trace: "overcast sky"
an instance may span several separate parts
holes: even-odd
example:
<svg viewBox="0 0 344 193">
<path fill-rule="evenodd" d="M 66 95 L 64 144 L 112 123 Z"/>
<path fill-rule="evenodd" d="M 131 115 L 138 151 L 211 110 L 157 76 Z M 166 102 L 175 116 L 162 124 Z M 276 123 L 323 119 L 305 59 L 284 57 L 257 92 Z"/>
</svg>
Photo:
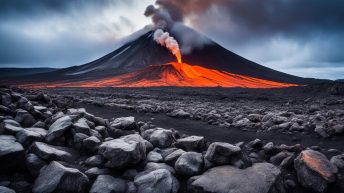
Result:
<svg viewBox="0 0 344 193">
<path fill-rule="evenodd" d="M 228 49 L 240 55 L 263 65 L 285 72 L 300 76 L 335 79 L 344 78 L 344 0 L 322 0 L 158 0 L 167 3 L 172 3 L 182 16 L 181 20 L 187 25 L 206 35 Z M 121 45 L 121 39 L 151 23 L 151 20 L 143 15 L 147 6 L 155 3 L 155 0 L 1 0 L 0 5 L 0 67 L 64 67 L 83 64 L 106 54 Z"/>
</svg>

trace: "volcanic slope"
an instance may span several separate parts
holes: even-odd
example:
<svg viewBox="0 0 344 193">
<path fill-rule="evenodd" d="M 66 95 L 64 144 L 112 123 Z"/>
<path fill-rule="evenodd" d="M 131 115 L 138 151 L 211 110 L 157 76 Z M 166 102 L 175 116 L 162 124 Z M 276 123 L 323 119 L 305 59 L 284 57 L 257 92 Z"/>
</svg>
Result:
<svg viewBox="0 0 344 193">
<path fill-rule="evenodd" d="M 271 88 L 280 87 L 297 86 L 293 84 L 282 83 L 245 76 L 217 70 L 209 69 L 199 66 L 192 66 L 185 63 L 175 63 L 171 63 L 160 65 L 151 65 L 141 70 L 126 74 L 109 78 L 100 79 L 98 80 L 74 82 L 70 83 L 44 84 L 22 85 L 28 87 L 148 87 L 169 86 L 192 87 L 231 87 L 254 88 Z"/>
<path fill-rule="evenodd" d="M 20 79 L 7 79 L 7 83 L 13 83 L 18 84 L 27 83 L 56 82 L 68 83 L 84 81 L 89 81 L 121 75 L 144 69 L 146 66 L 165 64 L 176 60 L 174 56 L 164 47 L 156 43 L 153 39 L 153 31 L 141 31 L 138 35 L 116 50 L 94 61 L 83 65 L 71 67 L 48 73 L 44 73 L 33 76 L 25 76 Z M 209 40 L 210 42 L 199 48 L 195 48 L 188 54 L 183 54 L 183 61 L 192 66 L 199 66 L 204 68 L 217 70 L 219 71 L 261 79 L 284 83 L 301 84 L 306 84 L 320 81 L 313 79 L 307 79 L 279 72 L 250 61 L 234 53 L 227 50 L 213 41 Z M 179 36 L 175 36 L 177 40 Z"/>
</svg>

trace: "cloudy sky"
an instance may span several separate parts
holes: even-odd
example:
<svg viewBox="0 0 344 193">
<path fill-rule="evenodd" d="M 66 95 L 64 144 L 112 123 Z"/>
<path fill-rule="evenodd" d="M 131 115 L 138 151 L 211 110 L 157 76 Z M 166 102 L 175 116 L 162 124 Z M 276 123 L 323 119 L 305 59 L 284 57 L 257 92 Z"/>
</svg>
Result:
<svg viewBox="0 0 344 193">
<path fill-rule="evenodd" d="M 176 20 L 185 24 L 206 35 L 228 49 L 238 54 L 263 65 L 285 72 L 305 77 L 327 78 L 332 79 L 344 78 L 344 0 L 322 0 L 158 0 L 158 4 L 153 0 L 1 0 L 0 5 L 0 67 L 55 67 L 59 68 L 86 63 L 103 55 L 115 49 L 123 43 L 123 38 L 151 23 L 151 19 L 144 16 L 143 14 L 147 6 L 152 4 L 158 7 L 162 5 L 174 11 L 170 14 Z"/>
</svg>

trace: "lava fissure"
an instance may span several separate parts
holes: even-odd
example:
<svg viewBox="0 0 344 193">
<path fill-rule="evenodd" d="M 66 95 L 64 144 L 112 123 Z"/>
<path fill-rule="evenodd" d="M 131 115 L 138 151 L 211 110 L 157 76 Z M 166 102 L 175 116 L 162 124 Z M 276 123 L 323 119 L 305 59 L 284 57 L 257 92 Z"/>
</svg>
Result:
<svg viewBox="0 0 344 193">
<path fill-rule="evenodd" d="M 208 69 L 200 66 L 191 65 L 184 63 L 171 62 L 173 63 L 158 65 L 151 65 L 143 69 L 134 72 L 108 78 L 99 79 L 90 81 L 83 81 L 67 83 L 36 84 L 20 85 L 24 87 L 148 87 L 171 86 L 194 87 L 233 87 L 256 88 L 274 88 L 281 87 L 298 86 L 295 84 L 290 84 L 255 78 L 212 69 Z"/>
</svg>

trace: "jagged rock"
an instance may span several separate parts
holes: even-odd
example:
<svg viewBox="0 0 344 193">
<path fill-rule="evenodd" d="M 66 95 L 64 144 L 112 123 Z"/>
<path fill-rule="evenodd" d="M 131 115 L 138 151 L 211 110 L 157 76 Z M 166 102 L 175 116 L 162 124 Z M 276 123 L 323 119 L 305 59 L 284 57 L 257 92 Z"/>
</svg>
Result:
<svg viewBox="0 0 344 193">
<path fill-rule="evenodd" d="M 241 148 L 230 144 L 228 143 L 219 142 L 215 142 L 211 144 L 210 145 L 205 155 L 205 158 L 209 161 L 217 165 L 232 164 L 234 164 L 234 162 L 241 158 L 242 154 Z"/>
<path fill-rule="evenodd" d="M 4 186 L 0 186 L 0 193 L 17 193 L 15 191 L 11 189 Z"/>
<path fill-rule="evenodd" d="M 187 151 L 194 151 L 198 152 L 204 150 L 205 146 L 205 142 L 204 137 L 200 136 L 190 136 L 188 137 L 182 138 L 177 140 L 174 144 L 177 147 Z"/>
<path fill-rule="evenodd" d="M 162 155 L 158 152 L 153 150 L 154 151 L 149 152 L 147 155 L 147 161 L 150 162 L 162 162 L 163 160 L 163 159 Z"/>
<path fill-rule="evenodd" d="M 292 153 L 285 151 L 283 151 L 271 157 L 270 160 L 271 163 L 277 166 L 280 165 L 283 160 L 288 157 L 292 155 Z"/>
<path fill-rule="evenodd" d="M 45 160 L 50 160 L 48 161 L 55 160 L 68 161 L 72 161 L 76 159 L 77 155 L 77 152 L 76 152 L 71 149 L 64 147 L 55 146 L 46 144 L 41 142 L 34 142 L 28 151 L 35 154 L 41 158 Z"/>
<path fill-rule="evenodd" d="M 36 176 L 38 176 L 41 168 L 43 168 L 46 164 L 47 163 L 36 155 L 31 153 L 27 155 L 26 160 L 26 165 L 31 175 Z"/>
<path fill-rule="evenodd" d="M 127 141 L 130 141 L 143 142 L 145 146 L 146 150 L 146 152 L 148 152 L 152 150 L 153 150 L 154 147 L 153 146 L 150 142 L 144 139 L 138 134 L 130 134 L 132 135 L 128 135 L 121 137 L 121 138 Z"/>
<path fill-rule="evenodd" d="M 23 146 L 20 143 L 16 142 L 16 138 L 12 136 L 4 135 L 0 135 L 0 171 L 5 173 L 8 172 L 19 170 L 23 168 L 25 161 L 25 154 Z"/>
<path fill-rule="evenodd" d="M 42 141 L 46 135 L 47 133 L 47 131 L 43 129 L 39 128 L 28 128 L 20 131 L 16 134 L 16 137 L 19 143 L 20 142 L 24 147 L 31 145 L 32 142 L 37 141 Z"/>
<path fill-rule="evenodd" d="M 34 128 L 45 128 L 46 126 L 44 122 L 40 121 L 37 122 L 33 125 L 31 126 Z"/>
<path fill-rule="evenodd" d="M 302 186 L 309 188 L 317 192 L 322 193 L 327 190 L 328 183 L 331 183 L 335 181 L 335 177 L 336 175 L 337 169 L 326 157 L 326 156 L 319 152 L 312 150 L 303 150 L 299 155 L 294 161 L 294 166 L 297 173 L 298 179 Z"/>
<path fill-rule="evenodd" d="M 93 152 L 97 150 L 99 145 L 101 144 L 101 141 L 97 138 L 98 137 L 93 136 L 89 137 L 83 140 L 83 146 L 90 151 Z"/>
<path fill-rule="evenodd" d="M 344 170 L 344 154 L 340 154 L 342 155 L 333 156 L 330 160 L 331 163 L 336 166 L 338 170 Z"/>
<path fill-rule="evenodd" d="M 85 159 L 85 164 L 92 166 L 100 166 L 104 164 L 105 162 L 105 158 L 103 156 L 99 155 L 95 155 L 90 157 L 86 160 Z"/>
<path fill-rule="evenodd" d="M 178 158 L 184 153 L 185 153 L 185 151 L 181 149 L 177 149 L 167 155 L 165 156 L 164 161 L 168 163 L 171 163 L 173 165 Z"/>
<path fill-rule="evenodd" d="M 155 170 L 161 169 L 165 169 L 172 173 L 173 174 L 175 174 L 175 172 L 174 168 L 164 163 L 160 163 L 148 162 L 144 168 L 144 173 L 145 173 Z M 140 175 L 142 175 L 141 173 Z"/>
<path fill-rule="evenodd" d="M 263 145 L 262 141 L 260 139 L 256 139 L 248 143 L 248 147 L 249 146 L 253 148 L 260 149 Z"/>
<path fill-rule="evenodd" d="M 127 166 L 136 164 L 142 161 L 146 156 L 146 152 L 145 145 L 143 141 L 137 141 L 129 138 L 128 136 L 121 138 L 108 141 L 102 143 L 99 148 L 99 153 L 109 160 L 108 165 L 110 167 L 118 168 L 122 168 Z"/>
<path fill-rule="evenodd" d="M 29 112 L 32 112 L 34 110 L 34 106 L 32 104 L 28 99 L 24 97 L 20 97 L 17 103 L 18 103 L 19 108 L 23 109 Z"/>
<path fill-rule="evenodd" d="M 135 117 L 120 117 L 122 118 L 117 118 L 113 121 L 110 123 L 111 127 L 116 128 L 114 129 L 130 130 L 134 130 L 138 129 L 138 127 L 135 121 Z"/>
<path fill-rule="evenodd" d="M 17 110 L 15 120 L 20 123 L 23 127 L 29 127 L 36 123 L 36 121 L 34 117 L 27 111 L 22 109 L 18 109 L 20 110 Z"/>
<path fill-rule="evenodd" d="M 0 128 L 0 134 L 16 135 L 16 133 L 23 130 L 23 129 L 17 121 L 9 119 L 6 119 L 1 123 Z"/>
<path fill-rule="evenodd" d="M 64 134 L 66 130 L 70 128 L 72 125 L 72 119 L 69 117 L 71 116 L 64 116 L 58 119 L 50 126 L 47 134 L 46 139 L 49 142 L 51 142 L 60 137 Z"/>
<path fill-rule="evenodd" d="M 109 135 L 105 126 L 96 126 L 95 128 L 96 132 L 97 130 L 98 132 L 102 137 L 104 139 L 108 137 L 109 137 Z"/>
<path fill-rule="evenodd" d="M 179 157 L 175 163 L 175 169 L 178 174 L 186 176 L 191 176 L 196 175 L 202 172 L 203 166 L 204 165 L 203 158 L 202 154 L 194 152 L 185 152 Z"/>
<path fill-rule="evenodd" d="M 38 177 L 35 181 L 32 191 L 34 193 L 46 193 L 57 192 L 74 193 L 79 192 L 77 193 L 82 193 L 86 192 L 89 181 L 88 177 L 82 173 L 78 170 L 73 168 L 68 168 L 53 160 L 49 165 L 41 169 L 40 173 Z"/>
<path fill-rule="evenodd" d="M 109 175 L 99 175 L 93 184 L 91 188 L 90 193 L 126 193 L 127 188 L 127 184 L 125 180 L 119 178 L 115 178 Z"/>
<path fill-rule="evenodd" d="M 179 189 L 179 183 L 178 181 L 168 170 L 164 169 L 157 169 L 159 170 L 154 170 L 144 175 L 139 176 L 135 178 L 134 182 L 137 188 L 137 193 L 177 193 Z"/>
<path fill-rule="evenodd" d="M 191 117 L 191 114 L 187 112 L 183 111 L 185 110 L 179 109 L 177 109 L 167 114 L 168 116 L 175 117 L 183 118 L 187 118 Z"/>
<path fill-rule="evenodd" d="M 7 114 L 11 113 L 11 109 L 8 108 L 8 107 L 1 105 L 0 106 L 0 112 Z"/>
<path fill-rule="evenodd" d="M 6 93 L 1 93 L 1 101 L 4 106 L 9 107 L 7 106 L 11 105 L 12 101 L 12 98 L 10 94 Z"/>
<path fill-rule="evenodd" d="M 147 130 L 142 133 L 143 138 L 149 141 L 153 146 L 161 148 L 165 148 L 171 146 L 171 145 L 173 141 L 173 134 L 171 130 L 161 129 L 163 128 L 159 128 L 155 129 L 151 129 Z"/>
<path fill-rule="evenodd" d="M 111 170 L 110 170 L 107 168 L 102 168 L 94 167 L 92 168 L 91 168 L 86 171 L 85 172 L 85 173 L 88 177 L 89 179 L 93 179 L 100 175 L 104 175 L 111 174 Z"/>
<path fill-rule="evenodd" d="M 77 133 L 82 133 L 86 135 L 90 136 L 90 134 L 91 134 L 89 125 L 87 123 L 87 119 L 83 118 L 79 118 L 81 119 L 77 119 L 79 120 L 73 124 L 74 128 L 73 130 Z"/>
<path fill-rule="evenodd" d="M 230 166 L 221 166 L 210 169 L 201 175 L 192 177 L 189 181 L 188 188 L 188 192 L 193 193 L 206 193 L 210 192 L 215 193 L 229 193 L 227 192 L 236 193 L 268 193 L 278 178 L 281 172 L 278 168 L 271 164 L 267 163 L 256 163 L 251 167 L 244 169 L 240 169 Z"/>
<path fill-rule="evenodd" d="M 83 133 L 76 133 L 73 135 L 73 139 L 74 143 L 82 143 L 84 139 L 88 138 L 89 136 Z"/>
</svg>

